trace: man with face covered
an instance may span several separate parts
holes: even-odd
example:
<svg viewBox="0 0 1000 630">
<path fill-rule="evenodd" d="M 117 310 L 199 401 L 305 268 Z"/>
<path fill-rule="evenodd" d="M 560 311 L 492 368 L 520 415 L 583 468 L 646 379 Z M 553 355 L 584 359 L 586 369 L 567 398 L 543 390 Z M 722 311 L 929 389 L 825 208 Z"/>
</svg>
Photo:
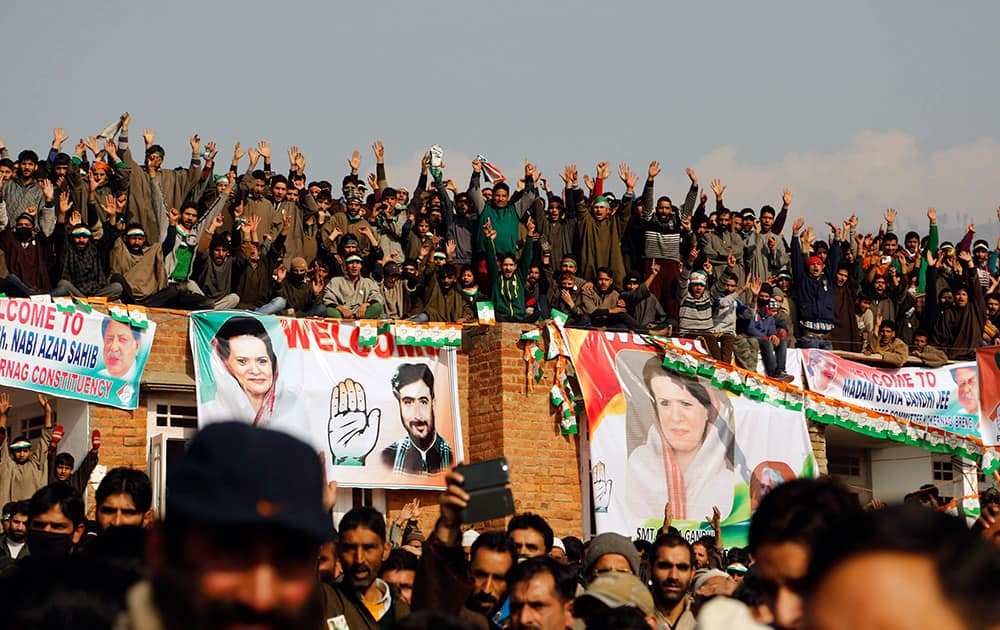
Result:
<svg viewBox="0 0 1000 630">
<path fill-rule="evenodd" d="M 25 297 L 39 293 L 48 293 L 51 289 L 49 270 L 54 254 L 52 239 L 47 237 L 36 229 L 36 215 L 25 212 L 19 215 L 14 222 L 0 233 L 0 249 L 3 253 L 9 274 L 5 279 L 5 292 L 11 297 Z"/>
<path fill-rule="evenodd" d="M 401 422 L 407 435 L 386 447 L 381 454 L 382 464 L 396 472 L 411 474 L 435 474 L 447 469 L 453 464 L 453 451 L 447 441 L 436 431 L 434 375 L 430 368 L 423 364 L 399 364 L 391 380 L 392 391 L 398 402 Z"/>
<path fill-rule="evenodd" d="M 156 197 L 162 196 L 167 208 L 178 208 L 199 182 L 202 170 L 200 153 L 201 141 L 197 134 L 190 138 L 191 153 L 190 166 L 185 170 L 162 169 L 165 155 L 163 147 L 155 143 L 155 130 L 145 128 L 142 133 L 145 145 L 145 163 L 141 165 L 134 160 L 128 142 L 130 116 L 126 114 L 122 122 L 122 127 L 118 140 L 118 149 L 121 153 L 121 159 L 129 169 L 129 190 L 127 212 L 128 219 L 140 223 L 147 234 L 160 234 L 166 227 L 162 216 L 156 210 Z M 159 191 L 154 189 L 153 181 L 158 183 Z"/>
<path fill-rule="evenodd" d="M 9 442 L 8 448 L 0 448 L 0 505 L 4 505 L 8 502 L 27 499 L 48 482 L 48 452 L 52 439 L 52 408 L 48 399 L 39 393 L 38 401 L 44 412 L 44 426 L 36 446 L 24 435 Z M 0 393 L 0 427 L 6 435 L 8 414 L 12 406 L 8 393 Z"/>
</svg>

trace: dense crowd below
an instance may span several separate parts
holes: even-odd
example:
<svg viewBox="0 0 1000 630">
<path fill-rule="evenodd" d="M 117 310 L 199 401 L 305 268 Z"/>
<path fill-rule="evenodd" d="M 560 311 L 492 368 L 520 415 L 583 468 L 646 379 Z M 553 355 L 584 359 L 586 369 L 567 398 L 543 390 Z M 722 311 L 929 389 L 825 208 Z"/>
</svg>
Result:
<svg viewBox="0 0 1000 630">
<path fill-rule="evenodd" d="M 747 548 L 727 545 L 717 509 L 707 518 L 709 529 L 692 541 L 673 527 L 669 502 L 654 540 L 637 540 L 609 531 L 585 540 L 555 532 L 543 514 L 518 513 L 505 522 L 466 524 L 461 517 L 470 500 L 462 475 L 452 469 L 433 509 L 415 499 L 386 515 L 370 507 L 352 507 L 333 528 L 337 484 L 326 482 L 320 459 L 311 447 L 287 435 L 241 423 L 217 423 L 202 429 L 168 475 L 165 515 L 154 512 L 152 483 L 144 472 L 127 468 L 110 469 L 96 487 L 94 521 L 86 518 L 82 491 L 97 461 L 100 435 L 75 474 L 73 458 L 61 453 L 50 463 L 60 431 L 52 425 L 49 401 L 39 398 L 47 419 L 40 444 L 16 438 L 0 457 L 0 484 L 6 493 L 0 541 L 0 603 L 5 627 L 20 629 L 182 629 L 247 627 L 297 629 L 663 629 L 819 628 L 882 627 L 989 628 L 1000 624 L 998 577 L 1000 573 L 1000 495 L 992 489 L 981 496 L 982 515 L 972 526 L 944 512 L 935 486 L 926 485 L 890 507 L 875 499 L 863 508 L 849 490 L 831 478 L 791 480 L 762 499 L 750 523 Z M 4 425 L 10 400 L 0 399 L 0 424 Z M 279 458 L 280 466 L 246 465 Z"/>
<path fill-rule="evenodd" d="M 0 139 L 0 275 L 6 295 L 94 296 L 149 306 L 188 309 L 246 309 L 265 314 L 451 322 L 477 321 L 477 303 L 492 302 L 498 321 L 538 322 L 563 312 L 571 326 L 699 338 L 713 357 L 754 369 L 760 355 L 768 375 L 786 380 L 784 355 L 791 346 L 863 352 L 894 366 L 914 361 L 933 366 L 973 357 L 977 346 L 994 344 L 1000 335 L 997 250 L 977 235 L 974 224 L 953 241 L 941 240 L 934 208 L 927 210 L 927 233 L 895 233 L 896 210 L 886 210 L 883 222 L 861 229 L 858 216 L 841 217 L 815 228 L 791 217 L 792 193 L 784 190 L 776 207 L 730 209 L 721 180 L 711 181 L 712 207 L 695 171 L 686 169 L 690 184 L 679 205 L 655 186 L 661 166 L 650 162 L 640 189 L 640 174 L 622 163 L 615 174 L 625 188 L 620 197 L 611 192 L 612 171 L 603 161 L 590 176 L 570 164 L 559 175 L 557 190 L 529 160 L 510 181 L 483 156 L 476 156 L 465 191 L 449 178 L 438 147 L 425 155 L 413 190 L 387 181 L 382 141 L 372 144 L 376 169 L 363 177 L 361 153 L 353 151 L 337 190 L 329 180 L 306 175 L 307 158 L 294 145 L 287 150 L 288 172 L 279 174 L 268 141 L 245 149 L 237 142 L 228 165 L 217 163 L 218 146 L 193 135 L 188 166 L 165 168 L 165 152 L 152 129 L 143 130 L 142 162 L 136 160 L 131 148 L 129 114 L 97 136 L 81 139 L 69 155 L 65 130 L 57 128 L 44 160 L 33 149 L 20 150 L 15 163 Z"/>
</svg>

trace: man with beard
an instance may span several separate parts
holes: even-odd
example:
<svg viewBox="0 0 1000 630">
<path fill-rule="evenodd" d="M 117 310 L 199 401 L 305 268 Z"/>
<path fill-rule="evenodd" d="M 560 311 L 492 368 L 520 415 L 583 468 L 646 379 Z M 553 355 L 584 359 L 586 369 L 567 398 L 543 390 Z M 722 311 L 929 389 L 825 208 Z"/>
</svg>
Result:
<svg viewBox="0 0 1000 630">
<path fill-rule="evenodd" d="M 44 412 L 44 426 L 36 449 L 25 434 L 13 440 L 9 446 L 9 450 L 0 448 L 0 506 L 12 501 L 27 499 L 48 482 L 48 449 L 53 440 L 52 415 L 51 403 L 45 396 L 37 394 L 38 401 Z M 12 406 L 8 393 L 0 393 L 0 432 L 6 436 L 8 415 Z"/>
<path fill-rule="evenodd" d="M 156 132 L 151 129 L 143 129 L 145 148 L 145 164 L 141 165 L 134 160 L 128 142 L 130 116 L 126 115 L 122 122 L 122 127 L 118 140 L 118 147 L 122 159 L 129 169 L 129 190 L 127 214 L 130 220 L 140 223 L 147 234 L 160 234 L 165 228 L 163 217 L 156 210 L 157 197 L 163 197 L 166 207 L 171 208 L 179 207 L 198 183 L 201 177 L 200 140 L 198 134 L 190 137 L 191 158 L 189 167 L 185 170 L 162 169 L 165 153 L 163 147 L 154 143 Z"/>
<path fill-rule="evenodd" d="M 611 268 L 614 284 L 620 286 L 624 279 L 625 269 L 621 245 L 622 237 L 631 218 L 634 201 L 634 187 L 637 181 L 637 175 L 631 171 L 626 164 L 620 164 L 618 175 L 626 187 L 626 192 L 620 204 L 612 211 L 609 197 L 597 194 L 597 190 L 602 190 L 604 180 L 608 177 L 609 169 L 607 162 L 603 162 L 598 165 L 597 178 L 594 185 L 595 195 L 592 205 L 580 196 L 577 207 L 580 262 L 581 276 L 588 281 L 594 281 L 598 267 L 605 266 Z"/>
<path fill-rule="evenodd" d="M 117 226 L 117 208 L 112 204 L 104 208 L 109 219 L 103 223 L 103 233 L 100 239 L 95 242 L 92 237 L 92 232 L 83 222 L 78 212 L 74 212 L 67 228 L 66 213 L 61 205 L 57 221 L 57 229 L 53 236 L 57 241 L 63 237 L 67 241 L 60 255 L 60 279 L 52 292 L 52 296 L 67 296 L 82 297 L 89 296 L 106 297 L 110 300 L 119 299 L 125 287 L 113 278 L 109 278 L 106 262 L 110 251 L 120 232 Z"/>
<path fill-rule="evenodd" d="M 26 539 L 29 516 L 29 501 L 24 500 L 9 504 L 9 510 L 10 518 L 4 535 L 0 536 L 0 573 L 11 562 L 28 556 L 30 551 L 26 545 Z"/>
<path fill-rule="evenodd" d="M 695 570 L 695 557 L 690 544 L 680 535 L 672 533 L 662 533 L 654 542 L 649 553 L 652 590 L 657 619 L 674 630 L 692 630 L 695 626 L 695 619 L 690 607 L 688 592 L 693 581 Z"/>
<path fill-rule="evenodd" d="M 681 268 L 682 245 L 689 231 L 683 227 L 691 216 L 698 193 L 698 179 L 693 169 L 686 169 L 691 184 L 679 213 L 675 209 L 669 196 L 661 196 L 654 202 L 654 179 L 660 172 L 659 162 L 653 161 L 649 166 L 647 179 L 643 191 L 643 201 L 644 215 L 640 223 L 644 231 L 645 272 L 649 276 L 653 271 L 653 264 L 657 266 L 658 271 L 648 285 L 649 292 L 660 302 L 667 314 L 668 321 L 676 325 L 678 317 L 678 284 Z"/>
<path fill-rule="evenodd" d="M 435 409 L 434 374 L 427 365 L 403 363 L 398 366 L 391 380 L 392 391 L 398 402 L 401 421 L 407 435 L 386 447 L 382 452 L 382 463 L 397 473 L 418 474 L 435 474 L 448 469 L 453 463 L 452 447 L 436 432 Z"/>
<path fill-rule="evenodd" d="M 491 629 L 500 628 L 499 621 L 507 616 L 501 611 L 507 595 L 506 574 L 516 562 L 514 546 L 504 531 L 490 531 L 482 533 L 471 543 L 470 564 L 466 566 L 460 515 L 467 504 L 469 496 L 462 487 L 464 480 L 462 474 L 452 471 L 445 475 L 446 490 L 440 496 L 440 516 L 424 548 L 414 594 L 414 610 L 430 609 L 456 614 L 480 627 L 487 623 Z"/>
<path fill-rule="evenodd" d="M 351 510 L 342 518 L 339 527 L 339 541 L 337 545 L 337 554 L 343 569 L 343 582 L 323 585 L 322 595 L 324 616 L 327 620 L 328 627 L 373 630 L 397 627 L 401 620 L 409 615 L 411 609 L 402 599 L 397 589 L 377 577 L 383 564 L 388 557 L 391 547 L 386 538 L 385 521 L 383 515 L 369 507 L 359 507 Z"/>
<path fill-rule="evenodd" d="M 127 610 L 119 617 L 116 628 L 135 629 L 144 628 L 185 629 L 249 627 L 289 628 L 317 628 L 324 625 L 315 565 L 319 545 L 334 536 L 329 514 L 324 511 L 322 463 L 312 448 L 286 434 L 241 423 L 215 423 L 199 431 L 180 461 L 169 471 L 166 519 L 148 533 L 146 558 L 151 578 L 133 585 L 126 596 Z M 246 461 L 267 461 L 277 453 L 281 453 L 283 465 L 269 468 L 247 467 Z"/>
</svg>

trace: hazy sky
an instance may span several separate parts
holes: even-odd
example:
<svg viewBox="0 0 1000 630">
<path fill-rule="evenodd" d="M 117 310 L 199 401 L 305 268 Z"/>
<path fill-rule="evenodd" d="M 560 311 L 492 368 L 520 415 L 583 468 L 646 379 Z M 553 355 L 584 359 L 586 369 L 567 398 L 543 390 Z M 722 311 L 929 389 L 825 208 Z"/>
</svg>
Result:
<svg viewBox="0 0 1000 630">
<path fill-rule="evenodd" d="M 353 148 L 363 150 L 363 175 L 373 168 L 372 139 L 384 139 L 391 183 L 413 188 L 419 156 L 431 143 L 443 145 L 450 175 L 464 188 L 471 156 L 482 152 L 511 175 L 518 173 L 526 155 L 554 182 L 567 162 L 591 173 L 597 160 L 625 161 L 643 174 L 650 159 L 659 159 L 664 170 L 656 192 L 683 198 L 686 166 L 695 167 L 705 188 L 717 176 L 727 185 L 727 206 L 777 204 L 784 185 L 795 192 L 794 210 L 814 222 L 856 211 L 871 229 L 886 206 L 899 208 L 903 224 L 924 225 L 926 206 L 937 206 L 944 226 L 979 221 L 983 237 L 995 239 L 1000 187 L 997 61 L 1000 57 L 1000 2 L 945 3 L 913 0 L 886 2 L 503 2 L 258 3 L 254 2 L 193 2 L 7 3 L 0 28 L 7 57 L 0 108 L 0 134 L 13 151 L 29 146 L 44 151 L 54 126 L 66 127 L 72 138 L 94 134 L 126 109 L 133 114 L 133 148 L 141 149 L 141 128 L 154 127 L 171 166 L 184 161 L 191 132 L 219 142 L 221 162 L 228 162 L 234 141 L 271 140 L 278 168 L 287 168 L 286 148 L 295 143 L 308 158 L 308 176 L 340 181 Z"/>
</svg>

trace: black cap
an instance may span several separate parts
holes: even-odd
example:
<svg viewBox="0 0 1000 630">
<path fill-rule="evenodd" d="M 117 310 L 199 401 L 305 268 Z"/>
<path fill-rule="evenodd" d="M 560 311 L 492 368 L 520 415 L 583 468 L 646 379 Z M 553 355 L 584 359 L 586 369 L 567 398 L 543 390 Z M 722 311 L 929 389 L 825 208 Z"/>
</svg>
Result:
<svg viewBox="0 0 1000 630">
<path fill-rule="evenodd" d="M 311 447 L 285 433 L 259 428 L 240 422 L 212 423 L 198 432 L 181 460 L 169 473 L 167 488 L 167 511 L 212 527 L 261 525 L 287 529 L 311 538 L 317 542 L 324 542 L 334 538 L 331 517 L 323 508 L 323 473 L 319 456 Z M 267 461 L 277 465 L 266 466 Z"/>
<path fill-rule="evenodd" d="M 394 262 L 387 262 L 383 267 L 383 275 L 386 276 L 401 275 L 400 269 L 398 264 Z"/>
</svg>

